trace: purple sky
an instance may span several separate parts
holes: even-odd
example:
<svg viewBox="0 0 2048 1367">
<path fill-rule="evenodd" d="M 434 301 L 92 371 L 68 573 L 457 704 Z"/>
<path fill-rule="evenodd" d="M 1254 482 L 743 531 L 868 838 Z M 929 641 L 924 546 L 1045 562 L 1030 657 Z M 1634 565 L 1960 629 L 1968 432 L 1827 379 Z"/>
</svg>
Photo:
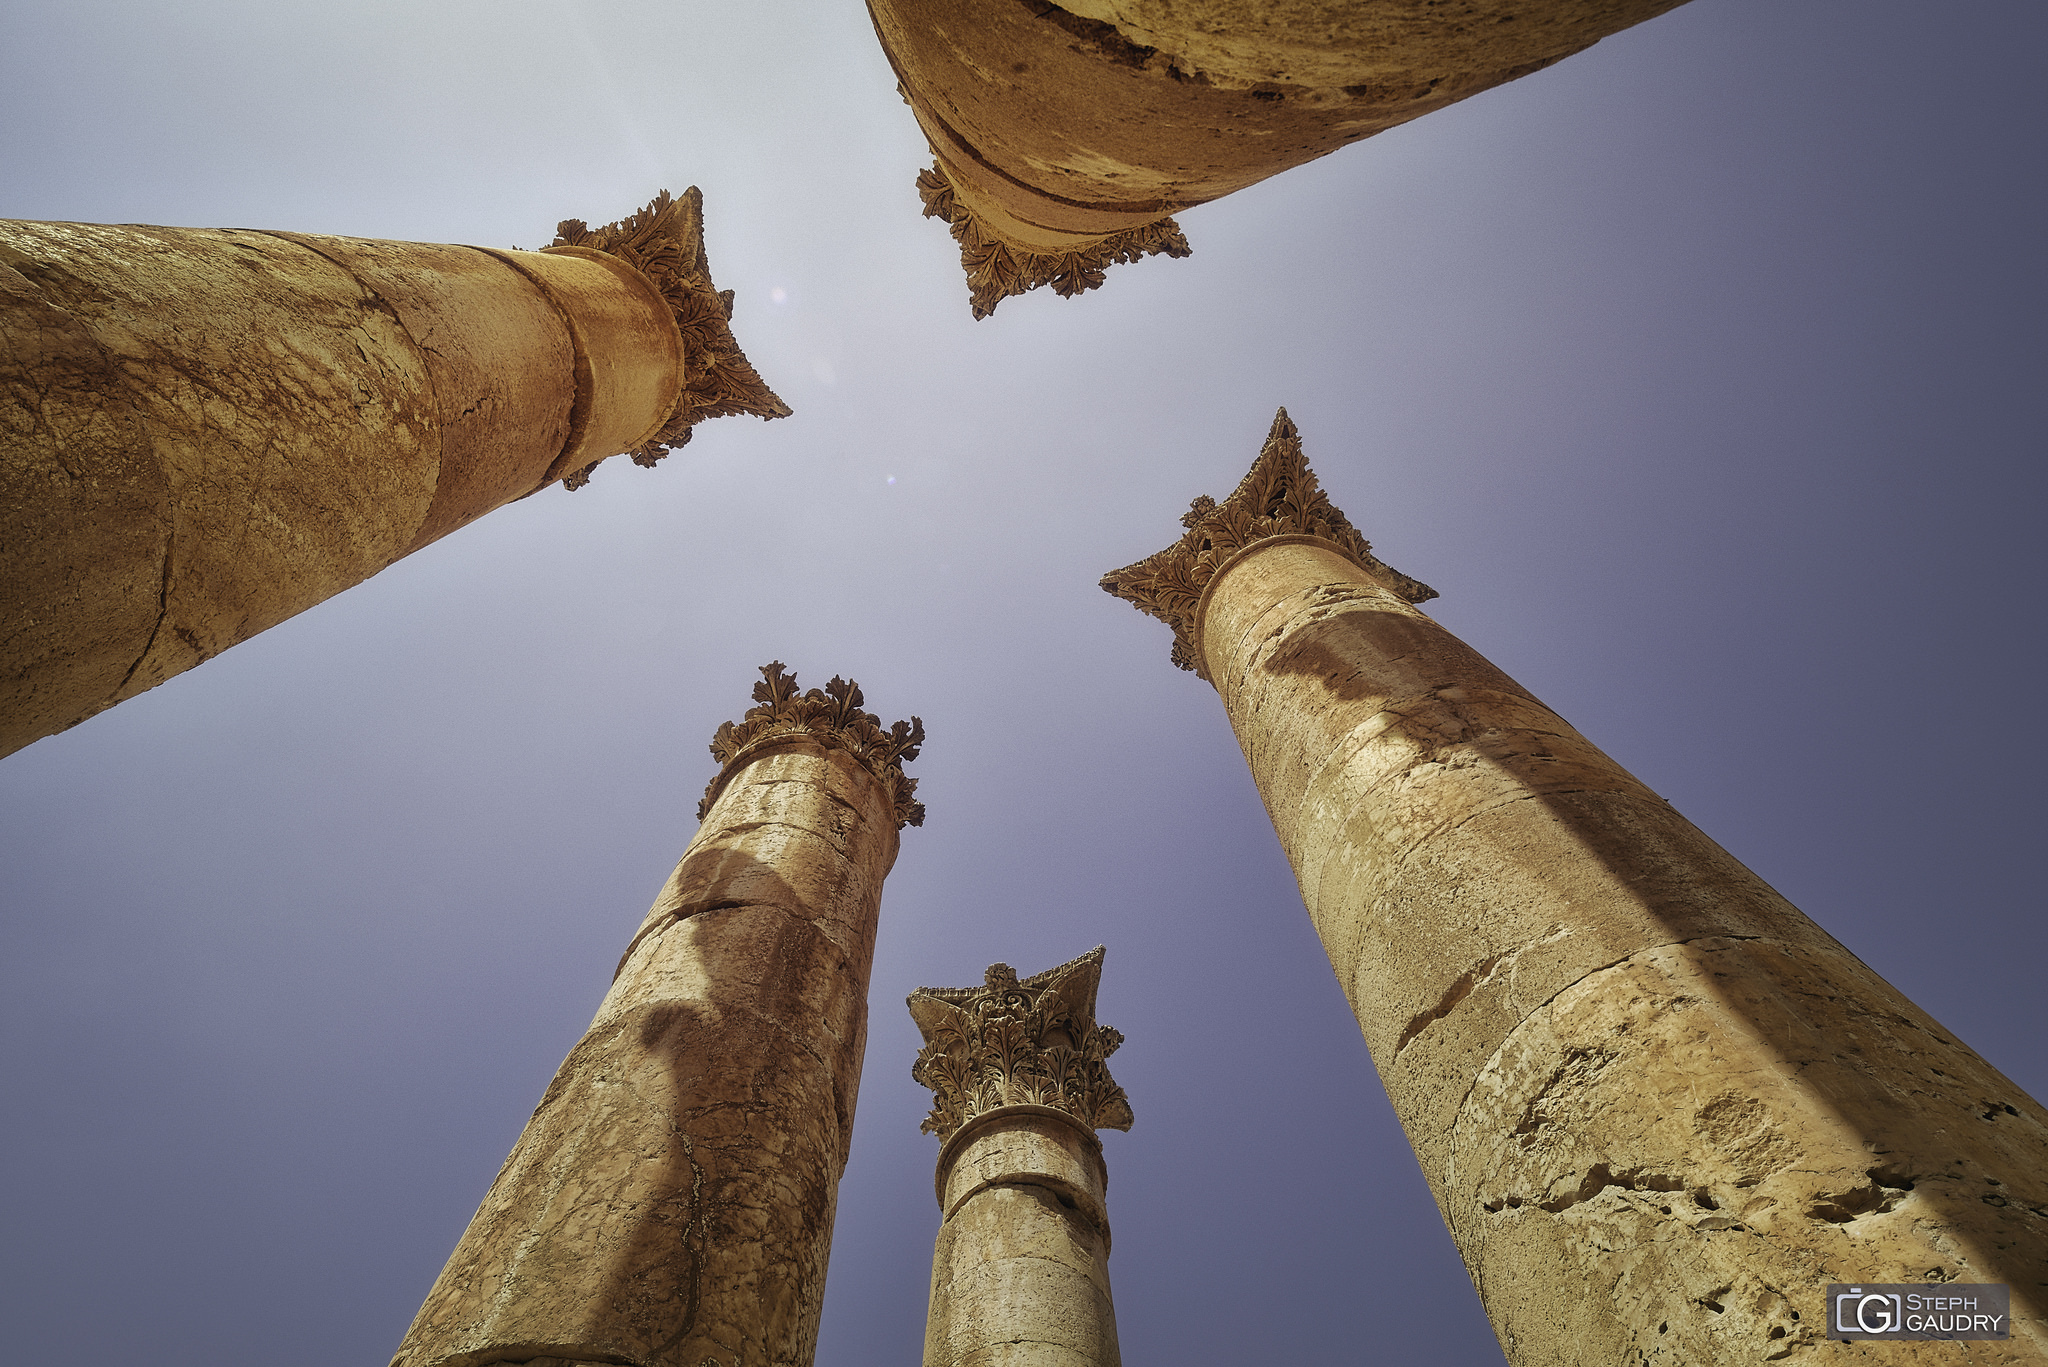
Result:
<svg viewBox="0 0 2048 1367">
<path fill-rule="evenodd" d="M 1701 0 L 1546 71 L 1182 217 L 1195 256 L 1117 267 L 1094 296 L 1027 296 L 974 325 L 952 242 L 911 188 L 926 153 L 856 3 L 69 2 L 10 14 L 0 63 L 0 216 L 253 227 L 536 247 L 561 217 L 616 218 L 664 187 L 703 186 L 717 282 L 738 291 L 737 335 L 797 417 L 719 420 L 654 472 L 608 463 L 588 488 L 520 502 L 170 684 L 0 763 L 0 1009 L 9 1189 L 0 1282 L 8 1358 L 166 1367 L 375 1367 L 390 1353 L 691 832 L 714 726 L 743 710 L 755 665 L 780 657 L 809 685 L 850 672 L 883 718 L 924 717 L 926 828 L 908 831 L 884 903 L 865 1082 L 825 1310 L 820 1367 L 902 1367 L 920 1346 L 935 1208 L 907 991 L 975 982 L 995 958 L 1031 973 L 1106 942 L 1100 1017 L 1130 1039 L 1114 1062 L 1138 1124 L 1108 1137 L 1118 1313 L 1129 1367 L 1501 1361 L 1305 915 L 1213 692 L 1167 664 L 1167 631 L 1095 589 L 1097 575 L 1166 545 L 1190 496 L 1227 494 L 1285 403 L 1332 495 L 1391 563 L 1444 593 L 1428 610 L 1532 689 L 2037 1097 L 2048 1093 L 2041 850 L 2040 624 L 2048 11 L 2037 3 Z"/>
</svg>

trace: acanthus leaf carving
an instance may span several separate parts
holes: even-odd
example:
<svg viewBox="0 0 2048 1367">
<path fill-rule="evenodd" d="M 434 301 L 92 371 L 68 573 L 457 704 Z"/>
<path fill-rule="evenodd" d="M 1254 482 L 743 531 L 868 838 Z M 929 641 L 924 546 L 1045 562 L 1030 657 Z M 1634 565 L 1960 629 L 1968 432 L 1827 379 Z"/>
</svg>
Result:
<svg viewBox="0 0 2048 1367">
<path fill-rule="evenodd" d="M 1256 461 L 1234 492 L 1221 503 L 1199 495 L 1181 521 L 1187 532 L 1169 548 L 1102 577 L 1100 587 L 1167 623 L 1173 631 L 1172 663 L 1206 678 L 1199 651 L 1197 614 L 1204 591 L 1222 565 L 1244 547 L 1277 536 L 1311 536 L 1329 544 L 1406 601 L 1418 604 L 1438 596 L 1434 589 L 1384 564 L 1372 554 L 1371 545 L 1326 497 L 1303 451 L 1299 433 L 1282 407 Z"/>
<path fill-rule="evenodd" d="M 1070 251 L 1041 253 L 1019 248 L 990 233 L 961 201 L 943 170 L 937 164 L 919 173 L 916 183 L 927 216 L 945 220 L 960 249 L 975 319 L 989 317 L 1003 298 L 1022 294 L 1034 288 L 1047 285 L 1064 298 L 1102 286 L 1109 266 L 1160 254 L 1178 258 L 1190 256 L 1192 250 L 1174 220 L 1169 217 L 1120 232 Z"/>
<path fill-rule="evenodd" d="M 734 293 L 717 290 L 711 279 L 704 242 L 701 192 L 692 186 L 678 199 L 663 190 L 646 207 L 618 222 L 594 230 L 578 218 L 561 222 L 551 247 L 577 247 L 604 252 L 631 265 L 652 282 L 671 311 L 683 340 L 685 374 L 680 394 L 665 423 L 650 440 L 629 453 L 635 464 L 650 468 L 667 453 L 688 443 L 694 424 L 721 416 L 749 414 L 768 419 L 790 416 L 792 410 L 770 390 L 743 353 L 730 328 Z M 564 486 L 573 490 L 587 483 L 595 463 L 564 477 Z"/>
<path fill-rule="evenodd" d="M 1080 957 L 1021 981 L 1007 963 L 990 965 L 982 986 L 971 988 L 920 988 L 907 999 L 925 1042 L 912 1068 L 913 1078 L 934 1092 L 934 1107 L 920 1128 L 946 1140 L 971 1118 L 1002 1106 L 1026 1104 L 1061 1110 L 1091 1129 L 1130 1129 L 1134 1119 L 1126 1095 L 1109 1074 L 1106 1061 L 1124 1041 L 1119 1031 L 1096 1024 L 1093 1011 L 1105 949 L 1099 947 Z"/>
<path fill-rule="evenodd" d="M 885 730 L 876 715 L 864 711 L 864 697 L 857 683 L 836 676 L 822 689 L 798 690 L 796 676 L 778 660 L 760 668 L 763 679 L 753 685 L 754 704 L 738 722 L 721 722 L 710 744 L 710 752 L 721 768 L 708 786 L 697 813 L 700 822 L 739 765 L 766 746 L 784 738 L 806 737 L 849 753 L 874 775 L 889 794 L 897 827 L 923 825 L 925 807 L 913 799 L 918 781 L 905 775 L 902 764 L 916 759 L 926 738 L 921 719 L 897 720 Z"/>
</svg>

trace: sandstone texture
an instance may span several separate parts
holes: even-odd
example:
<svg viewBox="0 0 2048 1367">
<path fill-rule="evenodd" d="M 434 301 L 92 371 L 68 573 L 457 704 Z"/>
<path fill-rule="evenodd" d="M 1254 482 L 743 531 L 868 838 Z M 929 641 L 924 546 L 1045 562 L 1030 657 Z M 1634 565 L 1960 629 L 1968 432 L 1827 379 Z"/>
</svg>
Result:
<svg viewBox="0 0 2048 1367">
<path fill-rule="evenodd" d="M 1344 545 L 1284 415 L 1239 499 L 1198 504 L 1181 545 L 1104 583 L 1175 622 L 1201 671 L 1217 688 L 1365 1040 L 1513 1364 L 1776 1361 L 1801 1356 L 1981 1363 L 2048 1361 L 2048 1113 L 1544 705 L 1415 607 L 1418 587 Z M 2010 1342 L 1824 1344 L 1823 1293 L 1828 1282 L 2009 1282 L 2015 1329 Z M 1216 556 L 1201 573 L 1172 578 L 1202 555 Z"/>
<path fill-rule="evenodd" d="M 1120 1362 L 1108 1269 L 1107 1175 L 1096 1127 L 1130 1128 L 1131 1108 L 1103 1065 L 1122 1037 L 1094 1022 L 1094 1004 L 1103 952 L 1098 950 L 1021 982 L 1007 965 L 993 965 L 980 989 L 920 989 L 908 1003 L 926 1041 L 912 1074 L 935 1093 L 934 1109 L 923 1128 L 943 1138 L 935 1180 L 943 1222 L 935 1245 L 924 1367 L 1113 1367 Z"/>
<path fill-rule="evenodd" d="M 0 221 L 0 585 L 0 754 L 8 753 L 151 687 L 348 587 L 481 514 L 624 450 L 647 462 L 687 437 L 688 422 L 717 411 L 787 412 L 763 387 L 740 407 L 690 381 L 724 342 L 728 305 L 701 275 L 701 221 L 694 192 L 604 231 L 612 252 L 566 243 L 536 253 L 253 231 Z"/>
<path fill-rule="evenodd" d="M 868 0 L 873 23 L 938 162 L 925 188 L 928 213 L 946 217 L 960 240 L 978 315 L 1003 297 L 1043 283 L 1069 294 L 1100 284 L 1106 265 L 1159 251 L 1182 256 L 1187 248 L 1168 216 L 1549 65 L 1613 33 L 1673 8 L 1680 0 L 1070 0 L 1064 8 L 1037 0 Z"/>
<path fill-rule="evenodd" d="M 868 984 L 883 881 L 896 856 L 904 786 L 897 753 L 877 769 L 831 727 L 788 724 L 786 697 L 781 728 L 731 758 L 715 783 L 700 829 L 632 941 L 590 1029 L 564 1062 L 393 1360 L 393 1367 L 466 1367 L 556 1359 L 653 1367 L 807 1367 L 814 1353 L 838 1181 L 847 1159 L 864 1044 Z"/>
</svg>

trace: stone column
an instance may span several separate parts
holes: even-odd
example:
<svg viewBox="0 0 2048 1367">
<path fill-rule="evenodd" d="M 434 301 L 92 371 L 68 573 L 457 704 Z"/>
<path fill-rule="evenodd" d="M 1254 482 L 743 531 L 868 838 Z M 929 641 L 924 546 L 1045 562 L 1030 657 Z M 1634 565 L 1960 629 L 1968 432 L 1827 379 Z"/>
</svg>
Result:
<svg viewBox="0 0 2048 1367">
<path fill-rule="evenodd" d="M 899 826 L 923 821 L 901 763 L 916 757 L 924 732 L 916 717 L 883 731 L 854 684 L 837 679 L 801 695 L 779 663 L 768 665 L 742 722 L 720 726 L 711 748 L 721 767 L 698 810 L 702 825 L 630 944 L 590 1029 L 564 1062 L 399 1348 L 392 1367 L 480 1367 L 493 1363 L 613 1363 L 644 1367 L 806 1367 L 814 1355 L 839 1176 L 847 1159 L 865 1038 L 867 993 L 883 881 L 897 855 Z"/>
<path fill-rule="evenodd" d="M 493 508 L 559 480 L 575 488 L 604 457 L 629 450 L 644 465 L 687 440 L 693 422 L 727 413 L 787 414 L 741 355 L 728 326 L 731 297 L 714 289 L 704 259 L 700 197 L 695 189 L 600 230 L 565 221 L 553 247 L 526 252 L 271 232 L 0 221 L 0 581 L 8 588 L 0 635 L 0 754 L 8 753 L 147 689 L 348 587 Z"/>
<path fill-rule="evenodd" d="M 1174 547 L 1104 578 L 1103 586 L 1174 627 L 1174 660 L 1215 685 L 1373 1058 L 1511 1363 L 1768 1362 L 1811 1346 L 1847 1356 L 1891 1350 L 1821 1345 L 1827 1282 L 2009 1282 L 2016 1330 L 2009 1344 L 1913 1344 L 1914 1362 L 2043 1362 L 2048 1283 L 2048 1113 L 1535 698 L 1415 607 L 1434 593 L 1386 566 L 1321 492 L 1283 411 L 1254 469 L 1224 504 L 1198 498 Z"/>
<path fill-rule="evenodd" d="M 1006 964 L 991 965 L 981 988 L 920 988 L 907 1001 L 925 1040 L 912 1075 L 935 1093 L 935 1107 L 921 1128 L 943 1140 L 935 1180 L 943 1220 L 935 1249 L 924 1367 L 1115 1367 L 1120 1361 L 1107 1267 L 1110 1239 L 1105 1202 L 1107 1176 L 1096 1128 L 1130 1129 L 1133 1117 L 1125 1095 L 1109 1076 L 1104 1060 L 1123 1042 L 1118 1032 L 1096 1025 L 1093 1011 L 1104 951 L 1100 946 L 1082 957 L 1023 980 Z"/>
<path fill-rule="evenodd" d="M 1432 0 L 1430 4 L 1315 0 L 1068 0 L 1064 8 L 1039 0 L 868 0 L 875 28 L 936 159 L 918 181 L 928 215 L 945 219 L 960 245 L 975 317 L 987 316 L 1003 298 L 1046 284 L 1068 297 L 1101 284 L 1107 266 L 1153 254 L 1185 256 L 1190 249 L 1170 216 L 1562 59 L 1611 34 L 1675 7 L 1678 0 Z"/>
</svg>

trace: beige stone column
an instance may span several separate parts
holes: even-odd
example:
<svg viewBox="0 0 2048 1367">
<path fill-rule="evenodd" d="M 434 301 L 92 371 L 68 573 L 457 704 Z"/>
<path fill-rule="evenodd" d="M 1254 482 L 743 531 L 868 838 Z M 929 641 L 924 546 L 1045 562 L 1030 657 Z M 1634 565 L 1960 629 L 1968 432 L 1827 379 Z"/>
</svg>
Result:
<svg viewBox="0 0 2048 1367">
<path fill-rule="evenodd" d="M 1104 587 L 1174 626 L 1176 661 L 1214 683 L 1378 1069 L 1511 1363 L 1531 1365 L 1774 1361 L 1802 1350 L 1864 1361 L 2043 1362 L 2048 1283 L 2048 1113 L 1534 697 L 1413 606 L 1434 594 L 1385 566 L 1321 492 L 1283 411 L 1251 474 L 1222 505 L 1198 498 L 1176 546 L 1105 578 Z M 2016 1329 L 2009 1343 L 1822 1344 L 1827 1282 L 2009 1282 Z"/>
<path fill-rule="evenodd" d="M 1100 949 L 1022 981 L 1007 964 L 991 965 L 981 988 L 920 988 L 908 1001 L 925 1041 L 912 1075 L 935 1093 L 934 1109 L 922 1127 L 943 1140 L 935 1180 L 943 1220 L 935 1248 L 924 1367 L 1115 1367 L 1120 1361 L 1107 1265 L 1111 1238 L 1105 1204 L 1107 1177 L 1096 1128 L 1130 1129 L 1133 1116 L 1123 1092 L 1110 1077 L 1104 1060 L 1122 1043 L 1118 1032 L 1095 1024 L 1095 1000 L 1104 950 Z"/>
<path fill-rule="evenodd" d="M 687 440 L 692 423 L 725 413 L 787 414 L 742 356 L 729 331 L 730 296 L 713 287 L 704 258 L 700 199 L 695 189 L 600 230 L 565 221 L 553 247 L 527 252 L 258 231 L 0 221 L 0 740 L 3 755 L 133 696 L 348 587 L 480 515 L 558 479 L 575 488 L 608 455 L 630 451 L 644 465 Z"/>
<path fill-rule="evenodd" d="M 923 822 L 902 762 L 915 758 L 924 736 L 917 718 L 882 729 L 856 686 L 838 679 L 802 694 L 779 663 L 769 665 L 742 722 L 720 726 L 711 750 L 722 766 L 699 809 L 701 827 L 631 942 L 589 1031 L 564 1062 L 405 1338 L 392 1367 L 479 1367 L 493 1363 L 611 1363 L 645 1367 L 809 1367 L 815 1349 L 838 1182 L 847 1157 L 865 1038 L 867 992 L 882 884 L 897 855 L 899 826 Z"/>
<path fill-rule="evenodd" d="M 959 243 L 976 318 L 992 312 L 1002 298 L 1044 285 L 1069 296 L 1100 285 L 1108 266 L 1154 254 L 1186 256 L 1190 248 L 1171 216 L 1560 60 L 1604 37 L 1675 7 L 1680 0 L 1175 0 L 1068 0 L 1064 7 L 1036 0 L 867 0 L 877 33 L 936 160 L 918 180 L 928 216 L 944 218 Z"/>
</svg>

